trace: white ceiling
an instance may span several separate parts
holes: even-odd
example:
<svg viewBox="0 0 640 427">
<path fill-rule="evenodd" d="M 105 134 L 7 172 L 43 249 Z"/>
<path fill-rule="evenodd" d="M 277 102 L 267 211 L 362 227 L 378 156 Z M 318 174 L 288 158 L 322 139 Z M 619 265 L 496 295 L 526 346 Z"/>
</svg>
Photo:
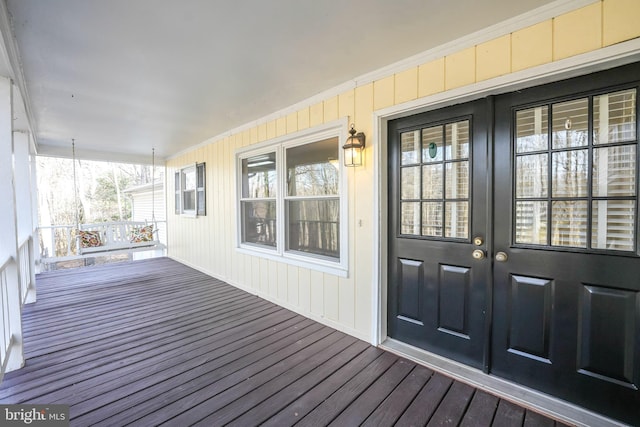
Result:
<svg viewBox="0 0 640 427">
<path fill-rule="evenodd" d="M 79 150 L 125 161 L 149 157 L 153 146 L 158 157 L 167 157 L 214 136 L 267 115 L 364 74 L 551 2 L 546 0 L 138 0 L 6 0 L 22 62 L 29 103 L 35 122 L 37 143 L 41 152 L 69 151 L 72 137 Z"/>
</svg>

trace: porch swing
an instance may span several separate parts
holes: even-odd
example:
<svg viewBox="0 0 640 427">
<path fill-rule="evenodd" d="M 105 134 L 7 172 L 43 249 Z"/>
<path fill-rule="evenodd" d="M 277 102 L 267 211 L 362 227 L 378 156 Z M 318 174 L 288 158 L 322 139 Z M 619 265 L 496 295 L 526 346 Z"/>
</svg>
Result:
<svg viewBox="0 0 640 427">
<path fill-rule="evenodd" d="M 117 221 L 89 224 L 79 224 L 78 190 L 77 188 L 76 167 L 75 140 L 72 141 L 73 177 L 77 249 L 79 255 L 98 255 L 106 253 L 113 254 L 117 252 L 129 252 L 165 248 L 158 238 L 158 232 L 157 221 L 155 217 L 155 149 L 152 149 L 152 217 L 150 221 Z"/>
</svg>

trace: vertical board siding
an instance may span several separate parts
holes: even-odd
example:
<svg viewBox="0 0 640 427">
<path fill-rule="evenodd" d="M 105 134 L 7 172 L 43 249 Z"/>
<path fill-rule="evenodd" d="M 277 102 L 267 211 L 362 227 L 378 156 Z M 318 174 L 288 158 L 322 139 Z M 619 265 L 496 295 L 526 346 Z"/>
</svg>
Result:
<svg viewBox="0 0 640 427">
<path fill-rule="evenodd" d="M 224 280 L 253 291 L 316 319 L 325 319 L 333 326 L 365 338 L 371 337 L 372 297 L 375 289 L 373 265 L 377 250 L 374 245 L 377 226 L 374 222 L 374 131 L 373 113 L 378 110 L 507 74 L 527 69 L 639 37 L 640 33 L 637 17 L 640 13 L 640 2 L 636 0 L 604 0 L 534 24 L 529 22 L 521 28 L 474 46 L 460 46 L 459 50 L 381 78 L 328 98 L 260 123 L 239 133 L 224 137 L 167 161 L 167 198 L 169 255 Z M 237 214 L 235 153 L 238 149 L 344 118 L 367 135 L 364 167 L 345 170 L 343 178 L 347 180 L 348 211 L 341 219 L 349 224 L 349 272 L 347 278 L 338 278 L 329 274 L 236 252 Z M 195 219 L 174 215 L 173 173 L 186 165 L 203 161 L 207 163 L 207 216 Z"/>
</svg>

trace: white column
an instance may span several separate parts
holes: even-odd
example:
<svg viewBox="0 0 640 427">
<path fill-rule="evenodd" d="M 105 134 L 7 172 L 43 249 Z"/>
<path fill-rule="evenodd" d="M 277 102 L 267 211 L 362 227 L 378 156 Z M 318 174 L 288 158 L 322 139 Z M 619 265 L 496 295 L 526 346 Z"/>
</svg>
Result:
<svg viewBox="0 0 640 427">
<path fill-rule="evenodd" d="M 20 278 L 18 263 L 18 238 L 14 167 L 13 144 L 12 83 L 10 79 L 0 77 L 0 199 L 3 203 L 3 209 L 0 209 L 0 263 L 4 263 L 4 260 L 11 259 L 6 270 L 6 290 L 9 331 L 11 342 L 8 358 L 6 362 L 6 370 L 10 371 L 18 369 L 24 365 L 21 313 Z"/>
<path fill-rule="evenodd" d="M 33 212 L 34 208 L 32 203 L 34 190 L 32 189 L 30 155 L 30 141 L 29 134 L 25 132 L 13 132 L 13 139 L 14 165 L 14 184 L 16 199 L 17 224 L 18 242 L 19 248 L 26 244 L 27 249 L 26 253 L 19 251 L 18 255 L 22 258 L 24 253 L 24 259 L 19 259 L 20 265 L 26 267 L 26 270 L 21 270 L 21 279 L 26 286 L 24 290 L 26 297 L 22 301 L 29 302 L 35 302 L 35 274 L 32 237 L 35 233 L 33 219 Z"/>
</svg>

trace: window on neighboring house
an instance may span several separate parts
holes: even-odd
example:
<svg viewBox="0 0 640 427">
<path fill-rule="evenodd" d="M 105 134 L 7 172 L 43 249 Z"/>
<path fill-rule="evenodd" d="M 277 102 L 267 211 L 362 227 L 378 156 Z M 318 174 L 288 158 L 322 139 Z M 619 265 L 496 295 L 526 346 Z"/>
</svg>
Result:
<svg viewBox="0 0 640 427">
<path fill-rule="evenodd" d="M 298 264 L 311 263 L 326 267 L 325 271 L 343 274 L 346 269 L 346 242 L 341 240 L 346 235 L 346 224 L 341 220 L 345 209 L 340 170 L 340 131 L 343 127 L 334 125 L 326 130 L 287 138 L 258 150 L 245 151 L 238 155 L 239 205 L 239 247 L 269 257 L 276 257 Z"/>
<path fill-rule="evenodd" d="M 199 163 L 194 165 L 183 168 L 175 173 L 175 214 L 198 215 L 206 215 L 205 167 L 205 163 Z"/>
</svg>

